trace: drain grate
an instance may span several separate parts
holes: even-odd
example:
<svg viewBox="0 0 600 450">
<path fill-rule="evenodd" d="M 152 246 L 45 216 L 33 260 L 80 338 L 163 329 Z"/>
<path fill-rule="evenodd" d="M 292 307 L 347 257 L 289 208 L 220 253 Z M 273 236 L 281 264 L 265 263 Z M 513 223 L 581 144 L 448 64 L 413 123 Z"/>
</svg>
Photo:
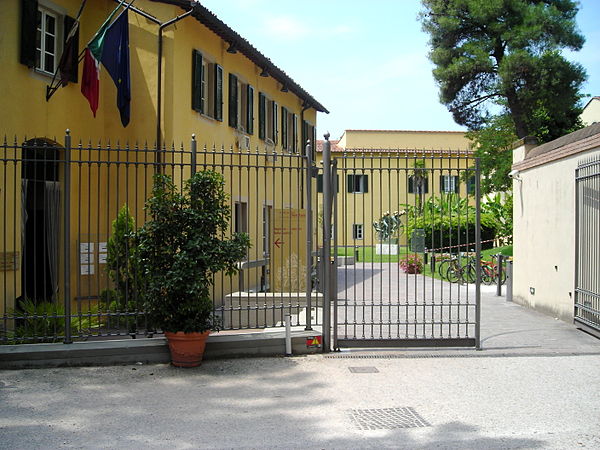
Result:
<svg viewBox="0 0 600 450">
<path fill-rule="evenodd" d="M 361 366 L 363 367 L 348 367 L 349 371 L 352 373 L 379 373 L 379 370 L 375 367 L 365 366 Z"/>
<path fill-rule="evenodd" d="M 359 430 L 374 430 L 387 429 L 410 428 L 427 427 L 431 425 L 426 421 L 411 407 L 399 407 L 395 408 L 367 409 L 352 409 L 347 411 L 349 418 Z"/>
</svg>

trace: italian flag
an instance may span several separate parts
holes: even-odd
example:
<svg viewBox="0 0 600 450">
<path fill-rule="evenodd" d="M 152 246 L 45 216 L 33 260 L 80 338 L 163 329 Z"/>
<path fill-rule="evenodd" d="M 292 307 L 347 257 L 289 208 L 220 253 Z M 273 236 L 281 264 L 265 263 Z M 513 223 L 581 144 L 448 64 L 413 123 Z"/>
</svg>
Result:
<svg viewBox="0 0 600 450">
<path fill-rule="evenodd" d="M 82 94 L 87 98 L 95 118 L 98 107 L 99 93 L 100 61 L 101 61 L 104 38 L 114 16 L 120 8 L 120 4 L 109 16 L 97 32 L 94 37 L 89 43 L 85 50 L 83 72 L 82 76 L 81 89 Z"/>
</svg>

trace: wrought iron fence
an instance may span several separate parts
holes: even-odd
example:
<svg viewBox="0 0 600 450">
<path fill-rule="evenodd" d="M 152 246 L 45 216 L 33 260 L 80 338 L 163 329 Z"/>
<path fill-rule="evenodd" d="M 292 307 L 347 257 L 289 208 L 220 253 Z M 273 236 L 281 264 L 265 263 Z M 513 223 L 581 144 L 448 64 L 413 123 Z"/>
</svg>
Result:
<svg viewBox="0 0 600 450">
<path fill-rule="evenodd" d="M 284 314 L 292 314 L 293 325 L 310 327 L 318 321 L 317 294 L 312 292 L 311 271 L 313 256 L 313 238 L 312 197 L 316 196 L 311 175 L 312 154 L 277 153 L 268 148 L 199 146 L 194 138 L 186 145 L 152 148 L 147 145 L 72 143 L 68 133 L 63 142 L 44 138 L 4 141 L 0 146 L 0 206 L 4 213 L 0 225 L 0 344 L 31 342 L 71 342 L 77 339 L 98 339 L 157 334 L 148 324 L 143 309 L 144 294 L 134 260 L 135 249 L 130 235 L 149 219 L 144 207 L 151 193 L 154 173 L 168 174 L 180 188 L 195 170 L 214 170 L 224 176 L 231 207 L 229 233 L 245 232 L 250 235 L 252 245 L 244 261 L 238 262 L 239 274 L 233 277 L 215 276 L 212 291 L 215 312 L 222 320 L 224 329 L 230 330 L 284 326 Z"/>
<path fill-rule="evenodd" d="M 331 208 L 323 214 L 332 216 L 332 254 L 340 265 L 329 289 L 335 299 L 333 310 L 333 347 L 400 346 L 479 346 L 480 289 L 481 267 L 474 262 L 480 260 L 481 236 L 493 237 L 494 230 L 480 224 L 479 168 L 471 152 L 463 151 L 376 150 L 366 149 L 348 152 L 332 161 L 331 182 L 326 186 L 327 174 L 323 171 L 323 204 L 330 195 Z M 459 260 L 461 251 L 471 252 L 458 267 L 472 268 L 468 278 L 460 276 L 461 283 L 450 283 L 438 275 L 438 267 L 446 256 L 435 251 L 445 247 L 455 251 L 446 258 Z"/>
<path fill-rule="evenodd" d="M 581 161 L 576 170 L 576 239 L 575 300 L 575 322 L 596 334 L 600 334 L 600 155 Z"/>
</svg>

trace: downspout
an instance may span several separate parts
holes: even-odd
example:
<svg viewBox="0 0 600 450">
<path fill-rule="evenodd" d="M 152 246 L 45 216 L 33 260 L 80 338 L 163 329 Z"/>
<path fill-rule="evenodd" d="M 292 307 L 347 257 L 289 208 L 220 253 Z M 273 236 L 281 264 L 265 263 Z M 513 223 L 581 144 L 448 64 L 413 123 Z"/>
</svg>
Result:
<svg viewBox="0 0 600 450">
<path fill-rule="evenodd" d="M 156 154 L 155 152 L 156 171 L 158 174 L 160 165 L 162 161 L 161 154 L 161 134 L 162 98 L 162 62 L 163 40 L 163 29 L 177 22 L 193 13 L 194 9 L 193 6 L 190 10 L 166 22 L 159 25 L 158 36 L 158 53 L 157 76 L 157 108 L 156 131 Z"/>
</svg>

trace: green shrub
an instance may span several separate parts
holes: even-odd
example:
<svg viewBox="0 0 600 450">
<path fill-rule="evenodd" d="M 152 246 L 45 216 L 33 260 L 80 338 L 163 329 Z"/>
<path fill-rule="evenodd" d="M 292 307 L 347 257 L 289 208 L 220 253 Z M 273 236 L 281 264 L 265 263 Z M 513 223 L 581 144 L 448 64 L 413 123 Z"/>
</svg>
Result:
<svg viewBox="0 0 600 450">
<path fill-rule="evenodd" d="M 406 204 L 401 206 L 407 213 L 406 233 L 411 237 L 414 230 L 421 229 L 425 235 L 425 246 L 430 249 L 436 249 L 475 242 L 475 229 L 476 213 L 475 208 L 468 203 L 468 199 L 459 197 L 456 193 L 438 195 L 427 198 L 420 212 L 415 206 Z M 481 213 L 481 241 L 492 240 L 496 235 L 496 229 L 494 219 L 490 214 Z M 483 249 L 493 247 L 493 242 L 482 244 Z M 460 251 L 468 250 L 465 246 Z M 459 251 L 456 247 L 452 252 Z"/>
<path fill-rule="evenodd" d="M 62 341 L 65 335 L 65 309 L 62 302 L 42 302 L 36 303 L 29 299 L 19 301 L 19 310 L 10 310 L 9 316 L 24 318 L 15 320 L 17 324 L 14 331 L 7 333 L 7 343 L 11 344 L 28 343 L 48 343 Z M 72 336 L 91 334 L 92 330 L 99 328 L 98 307 L 91 307 L 87 313 L 71 317 L 71 332 Z"/>
<path fill-rule="evenodd" d="M 244 258 L 250 245 L 249 236 L 245 233 L 235 233 L 230 240 L 224 238 L 229 223 L 230 209 L 222 175 L 212 171 L 200 171 L 186 181 L 183 193 L 178 192 L 170 177 L 156 174 L 152 195 L 146 205 L 150 218 L 139 231 L 139 254 L 146 282 L 145 309 L 151 323 L 165 331 L 200 332 L 219 329 L 219 320 L 213 314 L 213 304 L 210 291 L 215 273 L 221 271 L 230 276 L 238 272 L 237 262 Z"/>
</svg>

